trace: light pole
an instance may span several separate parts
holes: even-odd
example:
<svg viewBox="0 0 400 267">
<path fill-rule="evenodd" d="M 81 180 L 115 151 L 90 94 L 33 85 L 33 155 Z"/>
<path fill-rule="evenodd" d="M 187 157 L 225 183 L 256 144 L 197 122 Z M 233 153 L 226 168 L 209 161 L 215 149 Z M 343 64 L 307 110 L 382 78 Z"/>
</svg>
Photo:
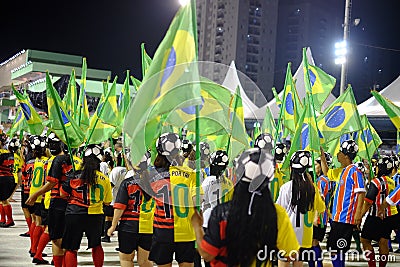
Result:
<svg viewBox="0 0 400 267">
<path fill-rule="evenodd" d="M 347 52 L 347 41 L 349 37 L 349 33 L 350 25 L 349 25 L 351 14 L 351 0 L 346 0 L 345 7 L 345 12 L 343 28 L 344 29 L 343 38 L 343 43 L 344 47 L 340 47 L 346 52 L 343 56 L 344 60 L 342 59 L 341 63 L 337 63 L 335 59 L 335 63 L 337 64 L 342 64 L 341 69 L 340 93 L 340 96 L 344 92 L 346 84 L 347 66 L 347 61 L 345 56 Z M 335 47 L 337 48 L 336 45 L 335 43 Z"/>
</svg>

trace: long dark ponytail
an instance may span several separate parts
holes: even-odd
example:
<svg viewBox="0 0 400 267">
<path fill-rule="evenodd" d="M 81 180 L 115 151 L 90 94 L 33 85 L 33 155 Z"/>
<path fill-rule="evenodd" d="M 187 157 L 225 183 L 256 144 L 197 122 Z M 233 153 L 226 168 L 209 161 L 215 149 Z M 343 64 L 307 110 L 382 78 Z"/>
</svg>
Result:
<svg viewBox="0 0 400 267">
<path fill-rule="evenodd" d="M 98 158 L 92 154 L 92 155 L 83 158 L 83 168 L 81 176 L 81 179 L 85 181 L 85 183 L 89 184 L 90 185 L 97 184 L 97 176 L 96 171 L 100 171 L 100 162 Z"/>
<path fill-rule="evenodd" d="M 308 211 L 312 210 L 314 205 L 315 189 L 313 185 L 310 180 L 306 176 L 306 172 L 299 172 L 293 169 L 292 169 L 291 173 L 292 187 L 292 196 L 290 205 L 293 210 L 297 207 L 297 211 L 304 214 Z"/>
<path fill-rule="evenodd" d="M 249 182 L 240 181 L 235 187 L 227 220 L 226 236 L 228 256 L 228 265 L 246 267 L 250 266 L 253 262 L 258 252 L 266 247 L 268 249 L 267 253 L 276 248 L 277 232 L 277 214 L 268 185 L 268 180 L 267 178 L 259 188 L 263 188 L 260 193 L 253 196 L 249 191 Z M 254 197 L 251 207 L 252 211 L 252 216 L 247 215 L 252 197 Z"/>
</svg>

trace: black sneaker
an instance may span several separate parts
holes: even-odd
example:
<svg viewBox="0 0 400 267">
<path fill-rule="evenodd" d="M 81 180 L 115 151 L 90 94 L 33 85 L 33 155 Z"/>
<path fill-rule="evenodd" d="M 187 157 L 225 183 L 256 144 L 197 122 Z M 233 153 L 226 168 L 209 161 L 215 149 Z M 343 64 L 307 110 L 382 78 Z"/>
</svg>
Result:
<svg viewBox="0 0 400 267">
<path fill-rule="evenodd" d="M 9 222 L 11 223 L 7 223 L 2 226 L 2 227 L 7 228 L 15 225 L 14 221 Z"/>
<path fill-rule="evenodd" d="M 23 233 L 18 236 L 25 237 L 30 237 L 30 236 L 29 232 L 25 232 L 27 233 Z"/>
<path fill-rule="evenodd" d="M 105 237 L 101 238 L 101 241 L 104 242 L 110 243 L 111 241 L 109 236 L 103 236 Z"/>
<path fill-rule="evenodd" d="M 400 253 L 400 248 L 396 250 L 395 249 L 394 253 Z"/>
<path fill-rule="evenodd" d="M 42 259 L 33 258 L 32 263 L 36 263 L 38 265 L 48 265 L 49 263 L 49 261 Z"/>
</svg>

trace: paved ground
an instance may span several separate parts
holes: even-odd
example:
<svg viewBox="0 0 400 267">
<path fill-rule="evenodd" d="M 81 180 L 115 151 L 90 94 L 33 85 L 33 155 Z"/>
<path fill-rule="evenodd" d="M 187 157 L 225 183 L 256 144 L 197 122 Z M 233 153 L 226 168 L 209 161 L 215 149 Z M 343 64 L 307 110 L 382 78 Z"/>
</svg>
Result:
<svg viewBox="0 0 400 267">
<path fill-rule="evenodd" d="M 20 237 L 19 234 L 26 232 L 27 228 L 19 203 L 20 199 L 20 194 L 18 191 L 14 197 L 17 202 L 12 202 L 14 218 L 16 225 L 10 228 L 0 228 L 0 267 L 11 267 L 16 266 L 20 267 L 35 266 L 31 263 L 32 259 L 28 253 L 30 241 L 28 237 Z M 111 237 L 112 243 L 103 243 L 103 247 L 105 252 L 105 259 L 104 266 L 120 266 L 119 261 L 118 252 L 114 250 L 118 245 L 116 237 Z M 87 244 L 86 238 L 84 238 L 78 256 L 78 266 L 93 266 L 90 250 L 86 250 Z M 368 266 L 366 261 L 347 261 L 345 266 Z M 395 258 L 396 262 L 390 263 L 386 266 L 391 267 L 400 266 L 400 254 L 390 254 Z M 47 260 L 51 261 L 51 247 L 50 244 L 46 247 L 44 252 L 48 254 Z M 324 266 L 331 266 L 328 257 L 325 257 Z M 398 244 L 394 244 L 394 249 L 398 248 Z M 178 263 L 174 262 L 174 267 L 176 267 Z M 355 248 L 354 243 L 351 248 Z"/>
</svg>

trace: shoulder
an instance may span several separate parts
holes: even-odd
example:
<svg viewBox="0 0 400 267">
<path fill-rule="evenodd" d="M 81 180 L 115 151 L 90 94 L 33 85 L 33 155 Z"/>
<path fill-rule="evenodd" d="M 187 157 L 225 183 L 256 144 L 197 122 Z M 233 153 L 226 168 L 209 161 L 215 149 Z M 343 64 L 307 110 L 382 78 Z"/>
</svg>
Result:
<svg viewBox="0 0 400 267">
<path fill-rule="evenodd" d="M 101 172 L 96 170 L 97 179 L 98 177 L 99 179 L 108 181 L 110 179 L 108 177 Z"/>
<path fill-rule="evenodd" d="M 231 205 L 231 201 L 230 201 L 220 204 L 213 208 L 213 209 L 210 216 L 214 218 L 220 220 L 218 221 L 227 220 L 229 213 L 229 212 Z"/>
</svg>

